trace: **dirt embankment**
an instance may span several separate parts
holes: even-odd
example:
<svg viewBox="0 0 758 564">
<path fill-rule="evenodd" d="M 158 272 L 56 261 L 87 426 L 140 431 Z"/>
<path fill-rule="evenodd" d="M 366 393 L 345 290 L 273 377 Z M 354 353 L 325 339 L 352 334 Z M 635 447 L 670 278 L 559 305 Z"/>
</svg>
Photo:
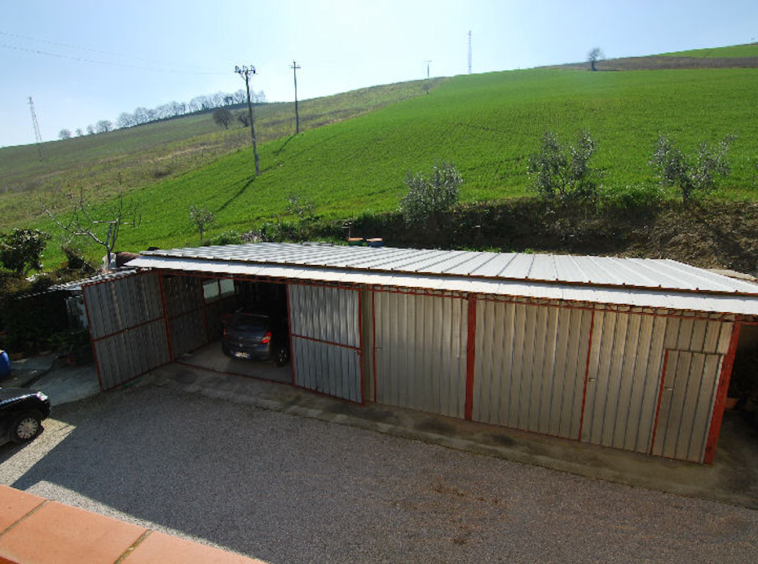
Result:
<svg viewBox="0 0 758 564">
<path fill-rule="evenodd" d="M 383 237 L 387 245 L 395 246 L 449 248 L 528 252 L 543 252 L 588 255 L 610 255 L 673 259 L 704 268 L 727 268 L 751 274 L 758 272 L 758 204 L 739 202 L 694 202 L 685 207 L 674 203 L 631 209 L 601 209 L 594 206 L 554 206 L 530 198 L 491 205 L 483 204 L 464 207 L 431 221 L 426 226 L 407 226 L 399 215 L 365 217 L 354 221 L 351 232 L 353 236 Z M 340 225 L 339 232 L 331 235 L 345 235 Z"/>
</svg>

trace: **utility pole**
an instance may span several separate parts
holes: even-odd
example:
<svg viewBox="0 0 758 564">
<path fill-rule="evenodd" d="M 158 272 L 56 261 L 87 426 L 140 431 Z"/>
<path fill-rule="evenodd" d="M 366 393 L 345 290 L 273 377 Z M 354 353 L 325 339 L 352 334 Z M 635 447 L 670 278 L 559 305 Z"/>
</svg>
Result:
<svg viewBox="0 0 758 564">
<path fill-rule="evenodd" d="M 426 92 L 427 96 L 429 94 L 429 90 L 430 86 L 429 82 L 430 80 L 430 66 L 431 60 L 426 60 L 427 68 Z"/>
<path fill-rule="evenodd" d="M 251 99 L 250 82 L 251 76 L 256 74 L 256 70 L 254 66 L 250 65 L 250 66 L 243 65 L 243 67 L 235 66 L 235 73 L 239 74 L 244 79 L 246 84 L 247 98 L 251 131 L 251 137 L 254 153 L 255 168 L 256 176 L 259 176 L 260 172 L 259 165 L 259 159 L 257 149 L 256 137 L 254 127 L 254 117 Z"/>
<path fill-rule="evenodd" d="M 297 86 L 297 78 L 296 71 L 301 68 L 293 59 L 293 63 L 291 67 L 289 67 L 293 69 L 294 80 L 295 98 L 296 125 L 296 134 L 299 134 L 299 113 L 298 109 Z"/>
<path fill-rule="evenodd" d="M 33 124 L 35 135 L 36 142 L 38 150 L 39 160 L 41 161 L 43 160 L 42 147 L 42 139 L 35 110 L 33 100 L 31 96 L 29 98 L 29 102 Z"/>
<path fill-rule="evenodd" d="M 469 30 L 468 35 L 468 74 L 472 74 L 472 34 L 471 30 Z"/>
</svg>

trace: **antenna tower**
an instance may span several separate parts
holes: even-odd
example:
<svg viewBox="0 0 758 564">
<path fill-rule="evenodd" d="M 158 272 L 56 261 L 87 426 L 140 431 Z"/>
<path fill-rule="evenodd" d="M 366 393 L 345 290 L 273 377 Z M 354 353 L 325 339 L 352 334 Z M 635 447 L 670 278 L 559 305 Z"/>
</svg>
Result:
<svg viewBox="0 0 758 564">
<path fill-rule="evenodd" d="M 427 70 L 427 76 L 425 88 L 426 88 L 426 93 L 428 96 L 430 84 L 429 86 L 430 76 L 430 66 L 431 60 L 426 60 Z"/>
<path fill-rule="evenodd" d="M 472 74 L 472 34 L 471 30 L 469 30 L 468 35 L 468 74 Z"/>
<path fill-rule="evenodd" d="M 40 161 L 44 160 L 43 159 L 42 152 L 42 139 L 35 110 L 33 100 L 31 96 L 29 98 L 29 102 L 33 124 L 38 152 Z"/>
</svg>

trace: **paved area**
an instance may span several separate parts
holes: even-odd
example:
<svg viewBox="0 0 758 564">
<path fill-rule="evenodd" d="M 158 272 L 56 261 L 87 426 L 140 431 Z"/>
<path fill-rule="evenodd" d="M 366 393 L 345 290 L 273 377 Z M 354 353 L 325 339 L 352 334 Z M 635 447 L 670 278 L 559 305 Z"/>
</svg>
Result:
<svg viewBox="0 0 758 564">
<path fill-rule="evenodd" d="M 230 358 L 223 354 L 220 341 L 216 341 L 196 351 L 184 355 L 178 360 L 182 364 L 206 369 L 216 372 L 241 376 L 258 378 L 269 381 L 284 383 L 292 383 L 293 377 L 291 363 L 279 368 L 273 361 L 259 361 Z"/>
<path fill-rule="evenodd" d="M 456 442 L 443 446 L 397 436 L 404 414 L 375 407 L 360 408 L 273 383 L 221 376 L 173 364 L 137 385 L 60 407 L 38 440 L 24 447 L 0 447 L 0 483 L 144 527 L 228 549 L 271 562 L 629 562 L 758 562 L 758 513 L 747 508 L 616 484 L 461 450 Z M 514 453 L 549 458 L 557 452 L 550 439 L 538 439 L 531 445 L 520 435 L 495 431 L 481 449 L 508 442 Z M 427 417 L 408 428 L 407 435 L 439 442 L 468 440 L 456 424 Z M 660 461 L 673 474 L 703 467 Z M 577 458 L 601 460 L 600 450 L 576 449 Z M 362 429 L 353 411 L 363 410 Z"/>
<path fill-rule="evenodd" d="M 72 366 L 66 364 L 54 354 L 45 355 L 32 357 L 12 362 L 12 369 L 10 377 L 0 381 L 0 386 L 10 388 L 26 388 L 43 391 L 50 397 L 54 409 L 62 405 L 96 395 L 100 392 L 95 364 L 91 363 L 79 366 Z"/>
</svg>

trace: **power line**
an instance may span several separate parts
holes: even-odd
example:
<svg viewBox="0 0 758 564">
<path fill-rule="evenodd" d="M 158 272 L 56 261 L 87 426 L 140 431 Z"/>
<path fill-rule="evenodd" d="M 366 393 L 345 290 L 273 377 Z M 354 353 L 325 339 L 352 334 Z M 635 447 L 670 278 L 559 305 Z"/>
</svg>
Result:
<svg viewBox="0 0 758 564">
<path fill-rule="evenodd" d="M 150 68 L 133 64 L 104 61 L 97 60 L 36 49 L 0 43 L 0 47 L 15 50 L 33 53 L 38 55 L 42 55 L 66 59 L 95 64 L 118 67 L 123 67 L 162 73 L 175 73 L 205 75 L 222 75 L 226 73 L 214 71 L 196 71 L 165 68 Z"/>
</svg>

